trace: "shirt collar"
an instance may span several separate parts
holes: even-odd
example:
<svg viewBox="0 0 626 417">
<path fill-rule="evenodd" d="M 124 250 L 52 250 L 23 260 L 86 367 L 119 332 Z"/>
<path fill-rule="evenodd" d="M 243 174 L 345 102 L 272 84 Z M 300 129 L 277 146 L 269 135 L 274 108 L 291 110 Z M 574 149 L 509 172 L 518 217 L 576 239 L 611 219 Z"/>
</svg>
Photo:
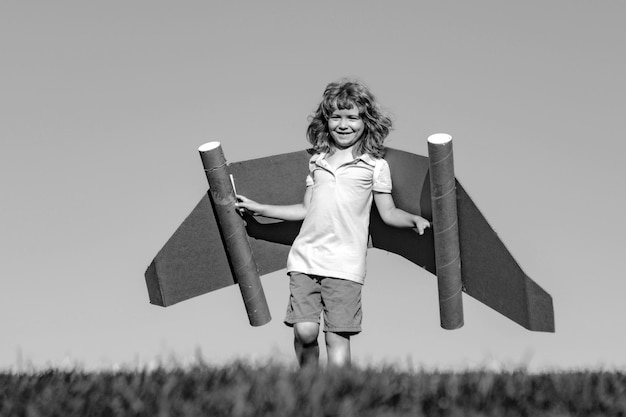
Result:
<svg viewBox="0 0 626 417">
<path fill-rule="evenodd" d="M 376 164 L 376 160 L 370 155 L 366 153 L 358 157 L 357 158 L 357 159 L 361 159 L 364 162 L 372 166 L 375 166 Z"/>
<path fill-rule="evenodd" d="M 369 165 L 374 166 L 376 165 L 376 161 L 373 157 L 366 153 L 363 154 L 359 156 L 357 156 L 354 160 L 354 162 L 360 160 Z M 324 160 L 327 155 L 327 152 L 320 152 L 319 154 L 315 155 L 311 162 L 313 162 L 318 165 Z"/>
</svg>

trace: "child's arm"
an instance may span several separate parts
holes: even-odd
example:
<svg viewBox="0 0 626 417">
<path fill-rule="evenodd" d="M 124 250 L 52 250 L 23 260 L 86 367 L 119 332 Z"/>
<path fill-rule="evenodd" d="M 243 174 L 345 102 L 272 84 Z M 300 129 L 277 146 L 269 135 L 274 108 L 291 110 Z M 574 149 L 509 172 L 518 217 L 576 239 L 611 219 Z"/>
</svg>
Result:
<svg viewBox="0 0 626 417">
<path fill-rule="evenodd" d="M 374 192 L 374 198 L 377 208 L 384 223 L 391 226 L 398 227 L 416 228 L 419 234 L 422 235 L 425 229 L 430 227 L 430 222 L 420 216 L 409 213 L 396 207 L 391 194 L 379 192 Z"/>
<path fill-rule="evenodd" d="M 237 207 L 243 208 L 256 215 L 289 221 L 303 220 L 306 215 L 311 196 L 311 187 L 307 187 L 304 197 L 303 202 L 299 204 L 289 205 L 271 205 L 259 203 L 248 198 L 242 195 L 237 195 L 238 202 L 236 204 Z"/>
</svg>

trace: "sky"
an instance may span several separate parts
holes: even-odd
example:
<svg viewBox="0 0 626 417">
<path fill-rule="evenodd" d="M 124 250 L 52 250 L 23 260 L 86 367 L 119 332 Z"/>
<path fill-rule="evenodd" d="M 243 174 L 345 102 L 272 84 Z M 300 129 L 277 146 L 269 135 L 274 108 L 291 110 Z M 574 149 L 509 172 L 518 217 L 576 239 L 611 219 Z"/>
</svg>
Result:
<svg viewBox="0 0 626 417">
<path fill-rule="evenodd" d="M 467 296 L 463 297 L 465 326 L 453 331 L 440 328 L 435 277 L 395 255 L 375 250 L 368 252 L 368 274 L 364 289 L 364 331 L 352 339 L 353 363 L 430 369 L 523 368 L 530 370 L 626 369 L 625 276 L 621 259 L 626 248 L 625 141 L 626 3 L 619 1 L 369 1 L 233 1 L 106 1 L 0 2 L 0 282 L 0 369 L 17 370 L 70 366 L 92 369 L 202 360 L 221 365 L 237 359 L 295 364 L 291 330 L 282 324 L 288 296 L 288 282 L 284 269 L 261 278 L 273 320 L 263 327 L 250 327 L 238 289 L 233 286 L 165 308 L 149 304 L 144 273 L 151 260 L 208 189 L 197 148 L 205 142 L 220 141 L 228 161 L 234 162 L 305 149 L 307 122 L 328 83 L 346 77 L 360 79 L 370 87 L 396 124 L 385 145 L 426 156 L 428 135 L 441 132 L 452 134 L 456 176 L 526 273 L 554 298 L 556 333 L 532 333 Z"/>
</svg>

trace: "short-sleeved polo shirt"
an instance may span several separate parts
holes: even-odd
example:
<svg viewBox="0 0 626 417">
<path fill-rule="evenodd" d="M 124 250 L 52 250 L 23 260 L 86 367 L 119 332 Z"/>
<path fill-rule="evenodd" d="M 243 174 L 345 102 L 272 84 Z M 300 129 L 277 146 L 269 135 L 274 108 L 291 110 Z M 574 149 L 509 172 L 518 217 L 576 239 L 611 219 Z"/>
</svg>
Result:
<svg viewBox="0 0 626 417">
<path fill-rule="evenodd" d="M 311 156 L 309 163 L 309 174 L 306 180 L 307 187 L 312 187 L 309 206 L 299 234 L 295 239 L 288 257 L 287 266 L 288 273 L 295 272 L 346 279 L 360 283 L 364 282 L 366 270 L 366 257 L 369 229 L 370 212 L 373 199 L 373 191 L 390 193 L 392 188 L 391 177 L 387 162 L 383 159 L 377 159 L 365 154 L 334 169 L 327 163 L 325 152 Z"/>
</svg>

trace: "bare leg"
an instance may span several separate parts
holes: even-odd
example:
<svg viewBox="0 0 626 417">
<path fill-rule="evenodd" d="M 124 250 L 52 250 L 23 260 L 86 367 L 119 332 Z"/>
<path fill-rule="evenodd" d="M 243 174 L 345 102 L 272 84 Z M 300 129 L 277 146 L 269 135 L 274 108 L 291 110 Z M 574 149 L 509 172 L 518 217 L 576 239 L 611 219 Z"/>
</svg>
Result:
<svg viewBox="0 0 626 417">
<path fill-rule="evenodd" d="M 294 345 L 298 361 L 301 367 L 308 365 L 317 365 L 319 360 L 319 347 L 318 342 L 319 324 L 312 322 L 301 322 L 294 324 Z"/>
<path fill-rule="evenodd" d="M 350 340 L 350 333 L 340 333 L 326 332 L 326 343 L 328 359 L 328 365 L 333 366 L 343 366 L 350 365 L 351 361 Z"/>
</svg>

